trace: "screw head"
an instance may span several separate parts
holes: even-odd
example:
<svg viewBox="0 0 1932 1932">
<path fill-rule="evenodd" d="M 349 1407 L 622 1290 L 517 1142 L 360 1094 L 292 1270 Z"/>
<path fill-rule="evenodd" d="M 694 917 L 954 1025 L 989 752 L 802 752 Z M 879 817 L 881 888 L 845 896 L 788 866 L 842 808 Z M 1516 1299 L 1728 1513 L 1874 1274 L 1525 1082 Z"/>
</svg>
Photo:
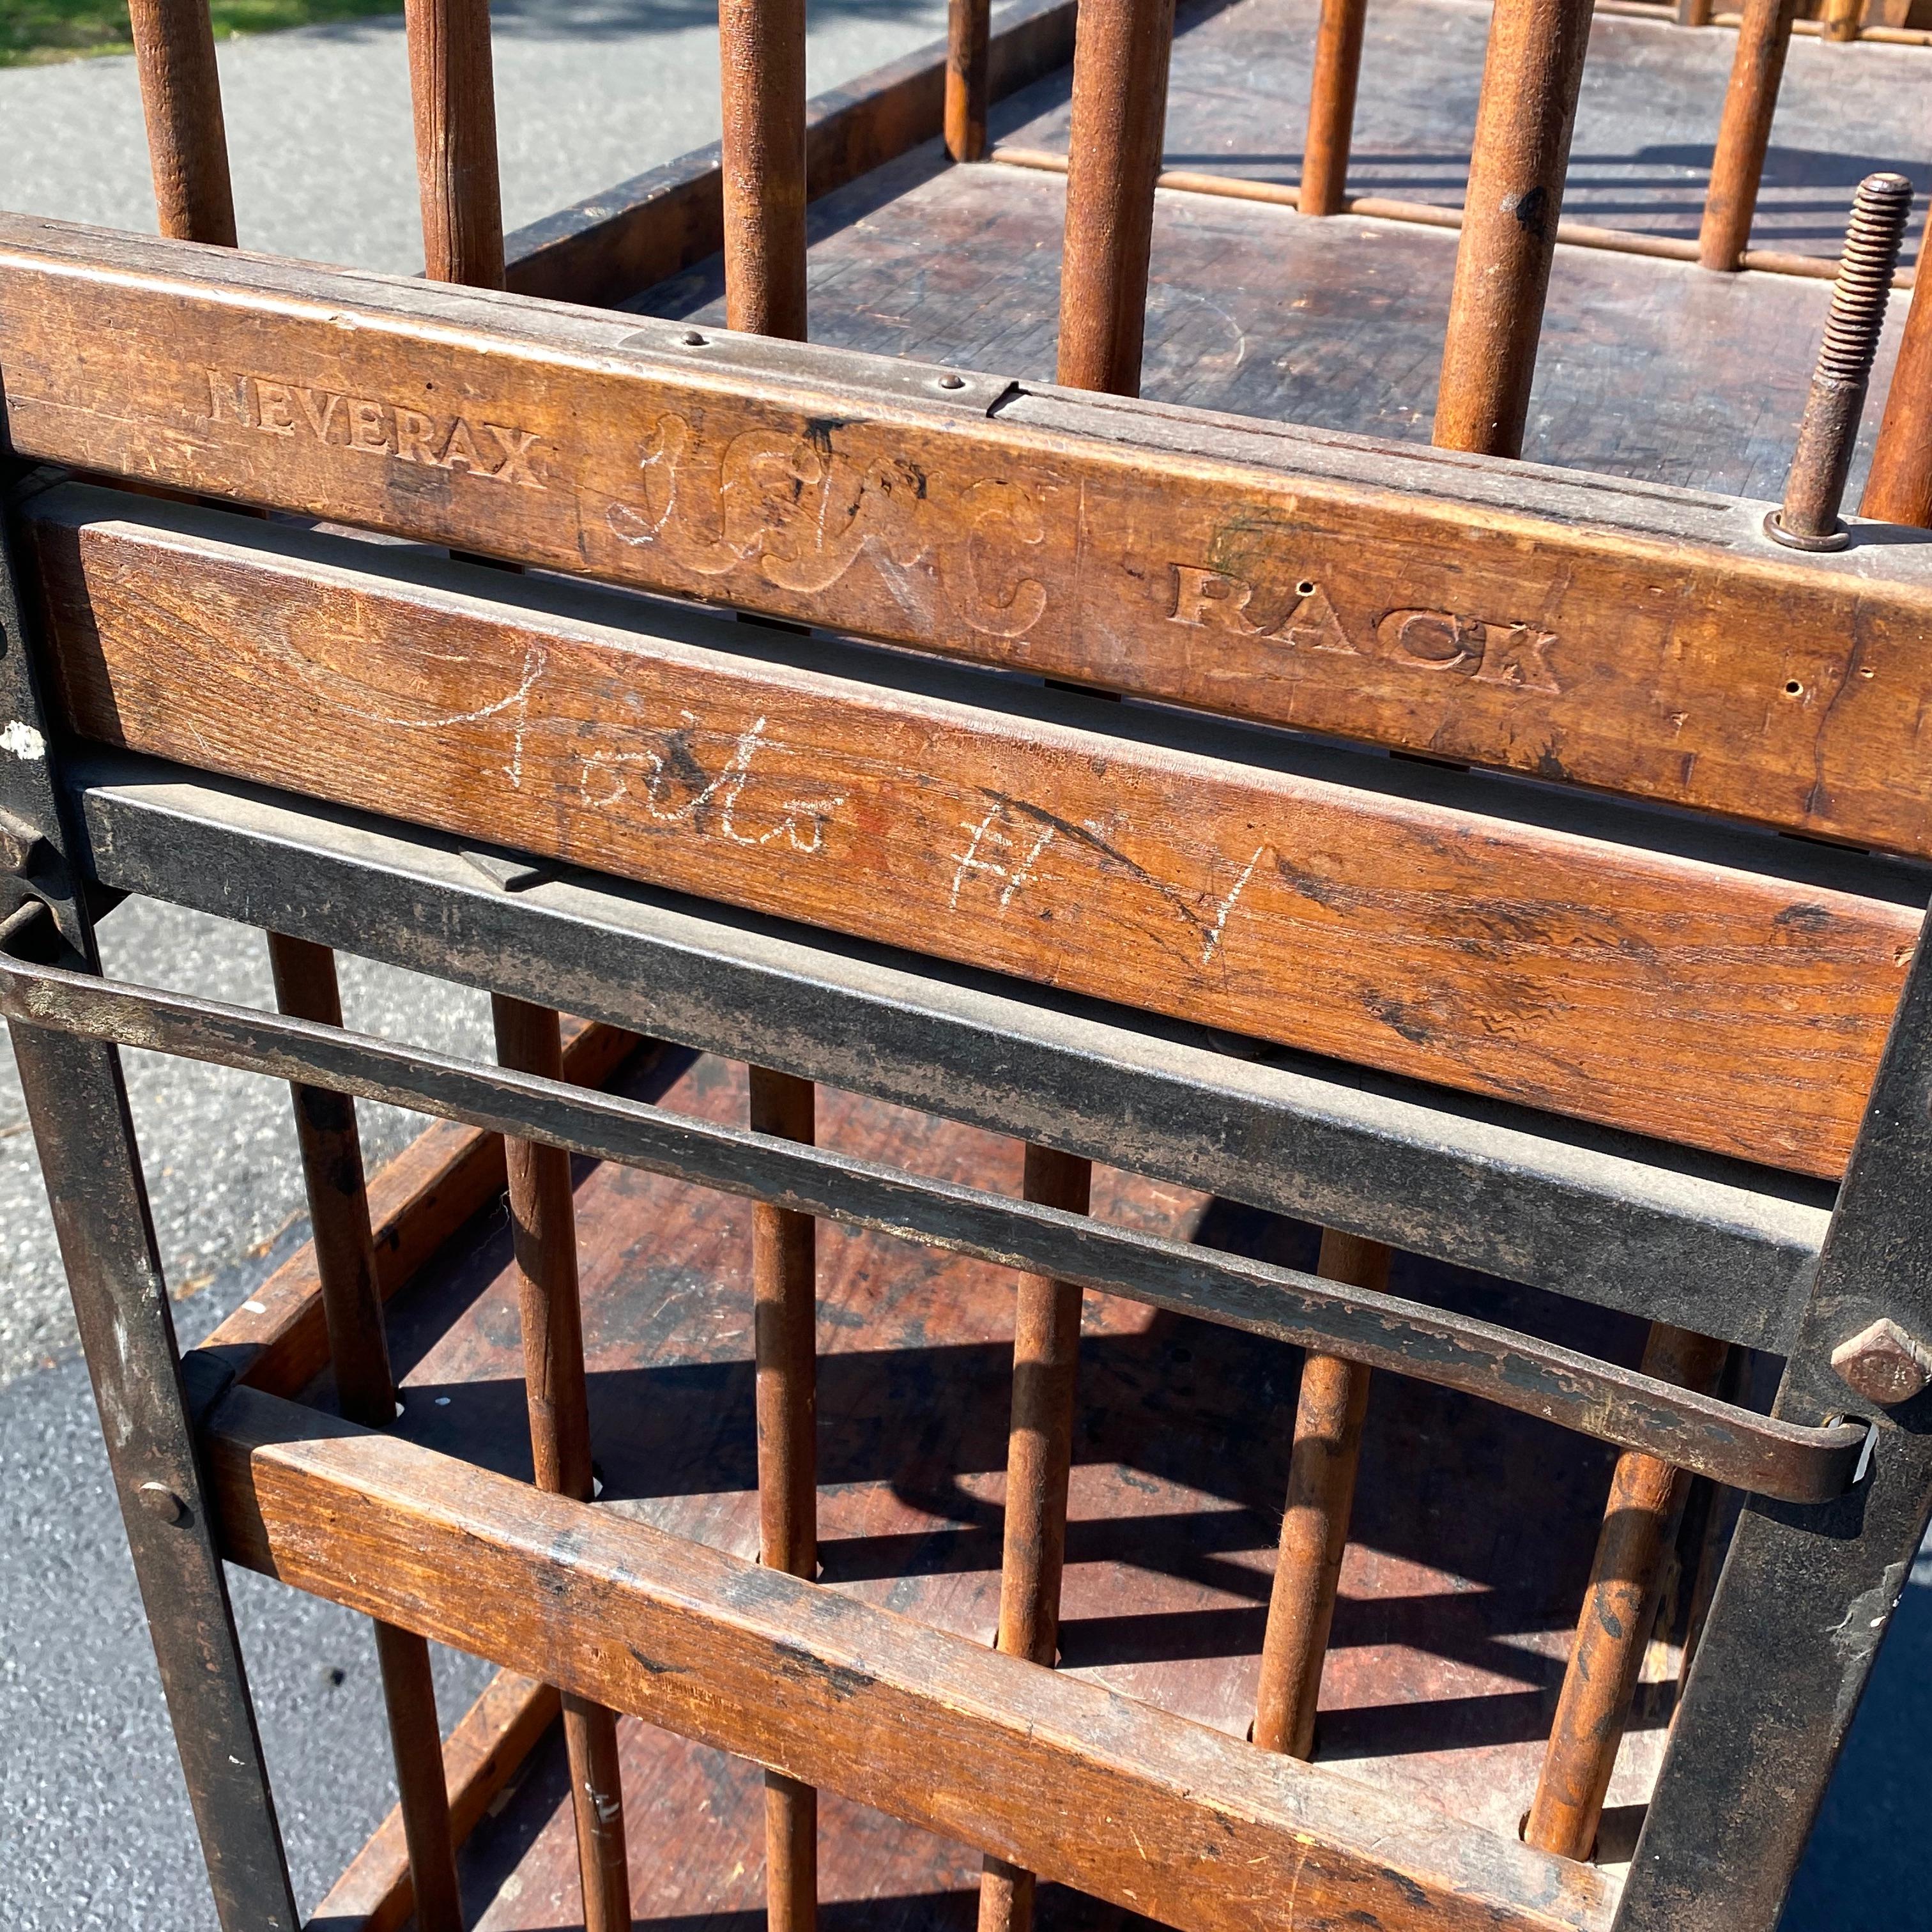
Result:
<svg viewBox="0 0 1932 1932">
<path fill-rule="evenodd" d="M 684 346 L 706 346 L 707 338 L 702 332 L 695 329 L 688 329 L 680 334 L 679 340 Z"/>
<path fill-rule="evenodd" d="M 1834 1370 L 1856 1393 L 1880 1406 L 1892 1406 L 1913 1398 L 1932 1382 L 1932 1352 L 1888 1317 L 1878 1320 L 1834 1350 L 1829 1360 Z"/>
<path fill-rule="evenodd" d="M 949 374 L 937 378 L 937 386 L 945 390 L 956 390 L 966 387 L 965 379 L 957 374 Z"/>
<path fill-rule="evenodd" d="M 138 1500 L 146 1513 L 166 1523 L 178 1523 L 184 1520 L 188 1513 L 186 1505 L 178 1495 L 163 1484 L 151 1482 L 142 1484 L 136 1493 Z"/>
</svg>

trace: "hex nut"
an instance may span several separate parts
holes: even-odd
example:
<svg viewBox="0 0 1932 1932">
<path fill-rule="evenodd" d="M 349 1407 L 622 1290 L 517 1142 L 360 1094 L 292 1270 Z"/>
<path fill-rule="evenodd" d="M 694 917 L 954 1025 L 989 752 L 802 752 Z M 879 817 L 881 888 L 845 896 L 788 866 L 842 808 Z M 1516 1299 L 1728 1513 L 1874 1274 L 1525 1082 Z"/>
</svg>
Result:
<svg viewBox="0 0 1932 1932">
<path fill-rule="evenodd" d="M 1833 1369 L 1855 1392 L 1880 1406 L 1895 1406 L 1917 1396 L 1932 1382 L 1932 1353 L 1889 1318 L 1882 1318 L 1834 1349 L 1829 1358 Z"/>
<path fill-rule="evenodd" d="M 178 1495 L 164 1484 L 151 1482 L 142 1484 L 137 1492 L 137 1498 L 146 1512 L 166 1523 L 178 1523 L 184 1520 L 188 1513 L 186 1505 Z"/>
</svg>

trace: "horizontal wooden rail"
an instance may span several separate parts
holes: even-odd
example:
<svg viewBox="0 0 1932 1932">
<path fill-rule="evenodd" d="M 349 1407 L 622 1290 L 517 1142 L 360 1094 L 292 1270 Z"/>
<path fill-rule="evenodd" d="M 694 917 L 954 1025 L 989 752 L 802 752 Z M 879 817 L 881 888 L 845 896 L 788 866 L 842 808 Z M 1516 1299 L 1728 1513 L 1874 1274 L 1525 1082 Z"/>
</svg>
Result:
<svg viewBox="0 0 1932 1932">
<path fill-rule="evenodd" d="M 1558 220 L 1557 243 L 1598 250 L 1695 263 L 1700 256 L 1696 239 L 1612 229 L 1570 220 Z M 1170 191 L 1250 201 L 1298 209 L 1300 190 L 1294 185 L 1202 171 L 1166 170 L 1157 176 L 1156 186 Z M 1336 213 L 1458 231 L 1462 225 L 1462 208 L 1458 205 L 1423 203 L 1375 196 L 1345 196 Z M 1746 249 L 1740 259 L 1745 270 L 1829 281 L 1836 279 L 1837 257 L 1813 256 L 1783 251 Z M 992 162 L 1024 170 L 1065 176 L 1068 164 L 1065 154 L 1002 144 L 986 158 Z M 1914 286 L 1915 271 L 1906 268 L 1894 274 L 1893 287 L 1907 290 Z"/>
<path fill-rule="evenodd" d="M 369 1179 L 368 1191 L 380 1292 L 386 1301 L 397 1294 L 463 1226 L 506 1190 L 507 1178 L 501 1137 L 452 1122 L 434 1124 Z M 328 1365 L 328 1341 L 313 1244 L 305 1243 L 199 1346 L 219 1354 L 241 1381 L 277 1395 L 296 1396 Z M 565 1076 L 575 1084 L 600 1088 L 640 1045 L 638 1036 L 607 1024 L 578 1022 L 565 1042 Z"/>
<path fill-rule="evenodd" d="M 1848 1150 L 1920 917 L 1900 905 L 1803 884 L 1478 813 L 1520 806 L 1466 780 L 1478 809 L 1456 809 L 1385 788 L 1420 782 L 1381 760 L 1292 761 L 1282 745 L 1195 724 L 1159 735 L 1145 715 L 925 668 L 924 688 L 884 686 L 891 662 L 685 614 L 529 584 L 474 568 L 392 562 L 385 548 L 280 531 L 217 512 L 86 492 L 44 500 L 34 527 L 64 718 L 81 735 L 353 806 L 380 798 L 416 823 L 1224 1028 L 1726 1153 L 1828 1175 Z"/>
<path fill-rule="evenodd" d="M 844 352 L 711 334 L 684 327 L 8 217 L 0 219 L 0 347 L 7 426 L 16 454 L 322 518 L 1134 693 L 1737 814 L 1857 844 L 1932 854 L 1932 811 L 1920 773 L 1921 639 L 1932 622 L 1932 540 L 1885 531 L 1830 556 L 1784 550 L 1763 535 L 1766 505 L 1023 385 Z"/>
<path fill-rule="evenodd" d="M 916 1823 L 1188 1932 L 1272 1932 L 1285 1923 L 1368 1922 L 1423 1932 L 1598 1932 L 1609 1924 L 1615 1887 L 1590 1867 L 1559 1860 L 1117 1695 L 784 1574 L 251 1390 L 236 1391 L 216 1410 L 205 1436 L 224 1552 L 230 1559 Z"/>
<path fill-rule="evenodd" d="M 1868 1442 L 1864 1424 L 1839 1420 L 1816 1426 L 1772 1419 L 1515 1330 L 1342 1281 L 1148 1234 L 1039 1204 L 935 1180 L 772 1134 L 728 1126 L 508 1069 L 491 1068 L 376 1038 L 182 994 L 125 985 L 0 952 L 0 1016 L 26 1024 L 231 1066 L 451 1118 L 817 1217 L 838 1221 L 1415 1376 L 1631 1448 L 1643 1448 L 1678 1467 L 1784 1502 L 1822 1502 L 1851 1487 Z M 0 945 L 16 943 L 10 921 Z"/>
</svg>

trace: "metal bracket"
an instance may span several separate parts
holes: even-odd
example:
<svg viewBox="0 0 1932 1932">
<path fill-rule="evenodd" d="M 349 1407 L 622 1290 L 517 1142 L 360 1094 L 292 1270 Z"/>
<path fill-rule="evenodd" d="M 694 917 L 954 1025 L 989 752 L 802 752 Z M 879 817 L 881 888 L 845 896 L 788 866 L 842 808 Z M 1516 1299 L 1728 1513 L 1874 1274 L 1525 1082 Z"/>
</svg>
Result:
<svg viewBox="0 0 1932 1932">
<path fill-rule="evenodd" d="M 94 960 L 90 925 L 80 904 L 51 753 L 53 735 L 36 668 L 14 558 L 21 505 L 57 480 L 46 472 L 22 472 L 17 465 L 0 469 L 0 921 L 30 901 L 47 906 L 68 947 L 91 965 Z"/>
</svg>

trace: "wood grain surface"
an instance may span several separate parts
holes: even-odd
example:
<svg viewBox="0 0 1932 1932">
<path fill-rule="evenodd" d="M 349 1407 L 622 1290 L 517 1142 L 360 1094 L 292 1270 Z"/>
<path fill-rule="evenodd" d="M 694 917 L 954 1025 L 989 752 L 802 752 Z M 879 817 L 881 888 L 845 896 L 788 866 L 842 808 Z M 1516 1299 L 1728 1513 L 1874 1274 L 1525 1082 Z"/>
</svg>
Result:
<svg viewBox="0 0 1932 1932">
<path fill-rule="evenodd" d="M 383 572 L 381 548 L 278 532 L 220 513 L 76 493 L 51 500 L 34 528 L 67 722 L 84 736 L 352 805 L 379 798 L 413 821 L 1366 1064 L 1817 1174 L 1836 1172 L 1849 1148 L 1919 920 L 1909 908 L 1252 763 L 1285 750 L 1259 735 L 1208 734 L 1221 756 L 1110 734 L 1119 708 L 983 680 L 984 704 L 859 680 L 889 662 L 688 613 L 634 607 L 647 632 L 552 612 L 498 573 L 445 565 L 434 583 Z M 266 689 L 275 691 L 274 729 L 262 729 Z M 976 697 L 981 680 L 940 680 Z M 103 502 L 130 516 L 90 521 Z"/>
<path fill-rule="evenodd" d="M 1393 1803 L 1374 1790 L 812 1585 L 382 1436 L 352 1430 L 254 1391 L 237 1391 L 217 1412 L 207 1441 L 226 1552 L 232 1559 L 369 1612 L 406 1618 L 426 1633 L 970 1843 L 1191 1932 L 1276 1927 L 1289 1899 L 1300 1924 L 1370 1922 L 1390 1928 L 1592 1928 L 1607 1925 L 1613 1888 L 1598 1873 Z"/>
<path fill-rule="evenodd" d="M 948 392 L 937 374 L 880 359 L 742 341 L 681 346 L 683 329 L 376 277 L 339 274 L 10 217 L 0 221 L 0 344 L 9 429 L 17 453 L 308 513 L 1123 690 L 1712 809 L 1894 850 L 1932 852 L 1919 751 L 1932 544 L 1876 541 L 1828 558 L 1780 551 L 1761 535 L 1762 506 L 1533 471 L 967 376 Z"/>
</svg>

